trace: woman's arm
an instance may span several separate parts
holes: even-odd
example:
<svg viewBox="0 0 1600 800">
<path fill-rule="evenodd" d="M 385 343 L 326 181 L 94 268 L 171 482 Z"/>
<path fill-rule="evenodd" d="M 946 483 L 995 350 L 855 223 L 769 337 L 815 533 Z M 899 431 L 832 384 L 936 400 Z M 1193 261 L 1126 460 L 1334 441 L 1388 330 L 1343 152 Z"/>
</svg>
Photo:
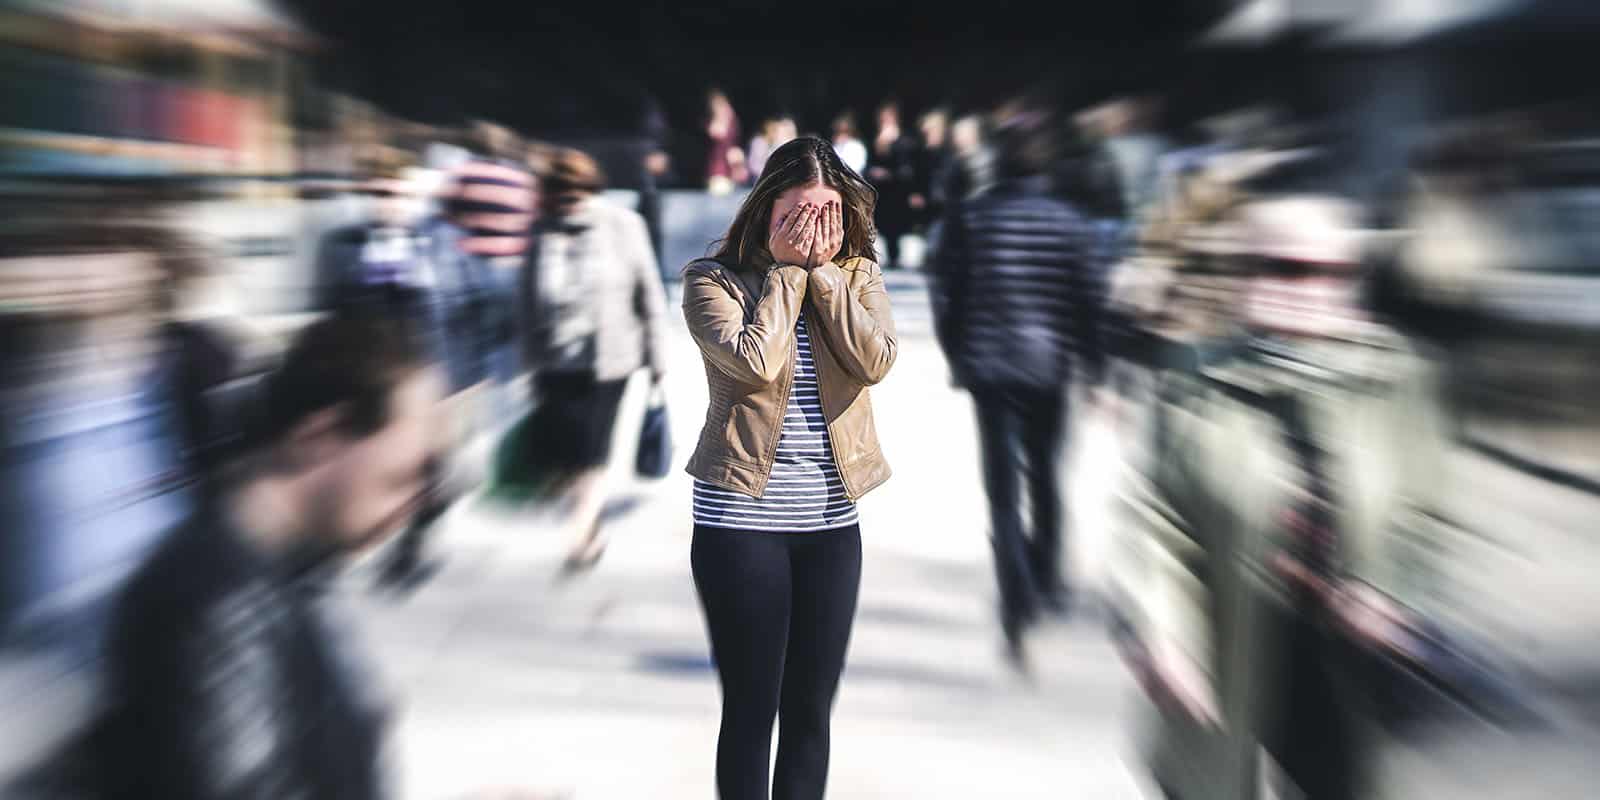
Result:
<svg viewBox="0 0 1600 800">
<path fill-rule="evenodd" d="M 759 386 L 769 384 L 779 379 L 786 364 L 807 281 L 806 271 L 799 265 L 774 266 L 767 276 L 753 319 L 746 323 L 743 305 L 709 272 L 691 267 L 685 275 L 683 309 L 689 330 L 700 350 L 712 364 L 739 382 Z"/>
<path fill-rule="evenodd" d="M 850 374 L 868 386 L 882 381 L 895 361 L 898 349 L 889 300 L 879 266 L 869 259 L 854 259 L 846 269 L 829 262 L 813 268 L 809 277 L 809 295 L 820 317 L 818 321 L 832 352 Z M 851 289 L 851 273 L 865 272 L 865 279 L 859 288 Z"/>
</svg>

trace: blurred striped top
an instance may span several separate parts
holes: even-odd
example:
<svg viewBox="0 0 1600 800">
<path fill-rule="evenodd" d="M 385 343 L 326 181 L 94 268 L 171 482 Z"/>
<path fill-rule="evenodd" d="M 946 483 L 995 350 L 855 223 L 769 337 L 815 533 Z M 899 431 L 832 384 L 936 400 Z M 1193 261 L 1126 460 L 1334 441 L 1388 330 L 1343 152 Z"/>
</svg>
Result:
<svg viewBox="0 0 1600 800">
<path fill-rule="evenodd" d="M 486 257 L 520 255 L 527 249 L 537 196 L 533 176 L 525 169 L 503 162 L 475 159 L 460 165 L 455 172 L 455 185 L 450 203 L 456 222 L 468 232 L 460 244 L 466 252 Z"/>
<path fill-rule="evenodd" d="M 847 497 L 834 457 L 821 402 L 817 375 L 804 315 L 799 316 L 795 329 L 797 354 L 794 378 L 769 482 L 762 498 L 753 498 L 696 479 L 693 492 L 693 517 L 695 524 L 712 527 L 781 532 L 817 532 L 854 524 L 857 520 L 857 505 Z"/>
</svg>

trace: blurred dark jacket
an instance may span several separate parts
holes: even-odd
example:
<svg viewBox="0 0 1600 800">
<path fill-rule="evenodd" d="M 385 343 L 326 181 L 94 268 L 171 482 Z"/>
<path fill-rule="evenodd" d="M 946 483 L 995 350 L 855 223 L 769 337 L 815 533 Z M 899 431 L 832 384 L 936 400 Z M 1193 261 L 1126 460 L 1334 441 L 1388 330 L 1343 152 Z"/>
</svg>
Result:
<svg viewBox="0 0 1600 800">
<path fill-rule="evenodd" d="M 316 602 L 315 580 L 255 550 L 216 512 L 203 512 L 167 540 L 125 588 L 109 644 L 107 663 L 108 712 L 95 740 L 95 759 L 105 798 L 128 798 L 360 800 L 384 796 L 379 765 L 385 712 L 352 666 L 347 643 L 333 635 Z"/>
<path fill-rule="evenodd" d="M 208 392 L 234 378 L 238 360 L 238 348 L 221 326 L 204 321 L 174 320 L 163 326 L 161 336 L 162 351 L 154 379 L 171 394 L 185 465 L 201 480 L 210 477 L 241 432 L 233 428 L 231 420 L 219 419 L 215 408 L 207 400 Z"/>
<path fill-rule="evenodd" d="M 380 234 L 380 229 L 372 225 L 360 223 L 334 229 L 325 235 L 319 247 L 316 277 L 320 292 L 316 302 L 317 310 L 350 315 L 375 315 L 409 320 L 426 340 L 429 351 L 437 363 L 448 363 L 451 338 L 445 307 L 439 289 L 439 270 L 433 262 L 434 253 L 426 237 L 411 231 L 405 231 L 406 253 L 392 261 L 373 259 L 368 248 Z"/>
<path fill-rule="evenodd" d="M 432 217 L 422 225 L 421 230 L 435 273 L 435 304 L 444 336 L 443 353 L 454 390 L 465 389 L 489 378 L 492 370 L 492 355 L 497 348 L 515 337 L 514 297 L 497 277 L 492 266 L 483 258 L 467 251 L 464 244 L 469 232 L 442 217 Z"/>
<path fill-rule="evenodd" d="M 948 218 L 931 269 L 936 333 L 957 381 L 964 385 L 1060 386 L 1073 377 L 1076 358 L 1081 379 L 1098 384 L 1104 364 L 1100 325 L 1105 301 L 1104 270 L 1094 263 L 1100 250 L 1094 226 L 1069 203 L 1052 194 L 1049 176 L 1033 176 L 1004 180 L 990 190 L 957 205 Z"/>
<path fill-rule="evenodd" d="M 909 205 L 909 196 L 917 190 L 917 170 L 920 159 L 921 143 L 910 135 L 904 133 L 882 150 L 874 144 L 871 149 L 866 176 L 878 193 L 876 220 L 880 228 L 881 237 L 897 237 L 916 221 L 916 216 Z M 885 242 L 892 250 L 895 243 Z"/>
<path fill-rule="evenodd" d="M 951 198 L 947 196 L 951 187 L 957 179 L 950 174 L 958 168 L 954 155 L 948 147 L 923 147 L 917 149 L 912 192 L 923 195 L 926 205 L 914 214 L 916 224 L 927 224 L 941 218 Z"/>
</svg>

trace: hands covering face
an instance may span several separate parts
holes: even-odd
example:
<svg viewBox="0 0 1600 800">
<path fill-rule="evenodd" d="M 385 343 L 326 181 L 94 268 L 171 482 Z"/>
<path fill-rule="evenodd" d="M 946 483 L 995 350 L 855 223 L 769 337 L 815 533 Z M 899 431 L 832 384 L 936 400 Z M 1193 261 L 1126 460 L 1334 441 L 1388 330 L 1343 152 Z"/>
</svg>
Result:
<svg viewBox="0 0 1600 800">
<path fill-rule="evenodd" d="M 842 206 L 838 201 L 822 204 L 802 203 L 782 218 L 769 239 L 769 249 L 777 263 L 800 265 L 808 270 L 829 262 L 838 254 L 843 242 Z"/>
</svg>

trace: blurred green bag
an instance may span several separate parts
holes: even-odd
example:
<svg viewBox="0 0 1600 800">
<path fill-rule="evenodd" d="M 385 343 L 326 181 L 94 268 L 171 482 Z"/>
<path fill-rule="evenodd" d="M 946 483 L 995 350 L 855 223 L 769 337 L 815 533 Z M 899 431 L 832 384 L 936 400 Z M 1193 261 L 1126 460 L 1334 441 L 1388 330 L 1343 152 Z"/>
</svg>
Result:
<svg viewBox="0 0 1600 800">
<path fill-rule="evenodd" d="M 504 433 L 494 452 L 488 496 L 492 499 L 507 502 L 531 502 L 553 498 L 568 475 L 549 440 L 550 424 L 541 404 L 528 412 Z"/>
</svg>

